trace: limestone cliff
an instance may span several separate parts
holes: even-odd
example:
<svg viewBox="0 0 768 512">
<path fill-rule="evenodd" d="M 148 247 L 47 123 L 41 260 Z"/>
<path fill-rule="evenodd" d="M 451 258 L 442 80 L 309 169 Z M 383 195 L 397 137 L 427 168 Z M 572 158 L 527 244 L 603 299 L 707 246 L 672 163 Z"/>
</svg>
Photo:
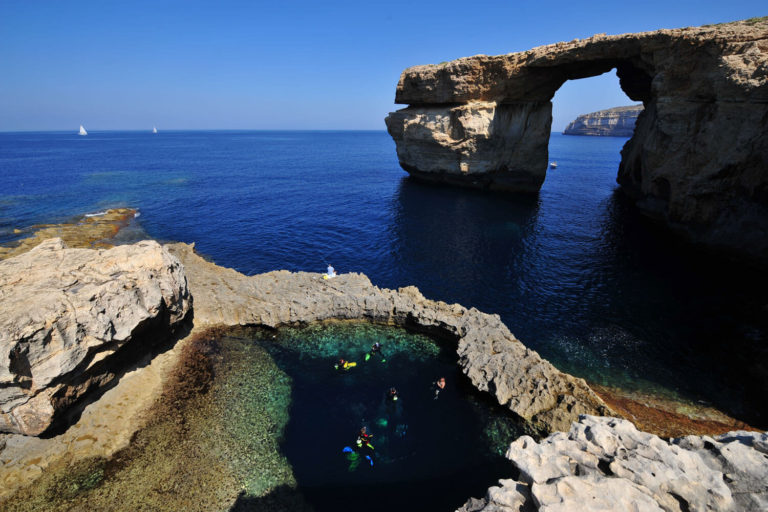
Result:
<svg viewBox="0 0 768 512">
<path fill-rule="evenodd" d="M 633 136 L 623 149 L 618 181 L 640 209 L 695 241 L 768 262 L 768 83 L 768 18 L 719 25 L 611 36 L 602 35 L 539 47 L 525 52 L 494 56 L 477 55 L 437 65 L 414 66 L 401 73 L 395 102 L 410 105 L 386 117 L 387 129 L 395 141 L 401 166 L 415 177 L 475 187 L 536 193 L 544 179 L 548 161 L 547 148 L 551 122 L 551 98 L 566 80 L 595 76 L 615 69 L 623 91 L 633 100 L 644 104 Z"/>
<path fill-rule="evenodd" d="M 564 129 L 563 134 L 568 135 L 631 137 L 634 131 L 637 118 L 643 109 L 642 105 L 618 107 L 580 115 Z"/>
</svg>

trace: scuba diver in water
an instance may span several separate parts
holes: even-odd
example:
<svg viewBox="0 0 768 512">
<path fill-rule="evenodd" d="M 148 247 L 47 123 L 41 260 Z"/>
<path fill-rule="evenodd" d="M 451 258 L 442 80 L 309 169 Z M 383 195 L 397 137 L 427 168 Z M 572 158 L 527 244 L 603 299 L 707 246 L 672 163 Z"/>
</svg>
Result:
<svg viewBox="0 0 768 512">
<path fill-rule="evenodd" d="M 342 451 L 350 463 L 348 471 L 355 471 L 358 467 L 361 461 L 366 461 L 372 468 L 374 465 L 373 457 L 374 453 L 374 448 L 371 442 L 373 435 L 367 433 L 367 429 L 364 425 L 358 433 L 356 441 L 353 448 L 345 446 Z"/>
<path fill-rule="evenodd" d="M 434 398 L 432 399 L 437 400 L 441 391 L 445 389 L 446 382 L 444 377 L 440 377 L 437 381 L 433 382 L 432 385 L 434 393 Z"/>
<path fill-rule="evenodd" d="M 398 400 L 398 393 L 395 387 L 391 387 L 386 393 L 385 396 L 385 400 L 387 404 L 391 404 L 394 405 Z"/>
<path fill-rule="evenodd" d="M 377 341 L 372 345 L 370 350 L 365 357 L 365 361 L 367 361 L 373 357 L 377 355 L 381 358 L 381 363 L 386 362 L 386 359 L 383 354 L 381 350 L 381 343 Z"/>
<path fill-rule="evenodd" d="M 355 362 L 349 362 L 342 358 L 339 359 L 339 360 L 334 366 L 335 369 L 340 371 L 341 370 L 348 370 L 351 368 L 355 367 L 357 363 Z"/>
<path fill-rule="evenodd" d="M 367 433 L 367 429 L 364 425 L 360 430 L 358 434 L 356 442 L 356 446 L 360 449 L 367 449 L 373 451 L 374 449 L 371 442 L 373 435 Z"/>
</svg>

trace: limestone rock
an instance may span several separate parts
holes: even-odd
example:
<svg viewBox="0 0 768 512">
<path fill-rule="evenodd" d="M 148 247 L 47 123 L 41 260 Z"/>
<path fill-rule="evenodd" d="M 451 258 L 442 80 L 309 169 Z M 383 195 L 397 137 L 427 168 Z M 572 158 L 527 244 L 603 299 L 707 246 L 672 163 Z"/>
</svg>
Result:
<svg viewBox="0 0 768 512">
<path fill-rule="evenodd" d="M 569 433 L 558 432 L 538 443 L 526 435 L 512 442 L 506 455 L 519 469 L 519 480 L 500 480 L 500 486 L 490 488 L 484 500 L 473 499 L 465 505 L 464 510 L 506 511 L 511 510 L 654 510 L 675 511 L 698 510 L 726 511 L 765 510 L 768 503 L 768 457 L 765 452 L 768 433 L 734 432 L 713 438 L 705 436 L 689 436 L 667 442 L 654 435 L 639 431 L 628 421 L 614 418 L 583 416 L 571 426 Z"/>
<path fill-rule="evenodd" d="M 497 315 L 490 315 L 458 305 L 428 300 L 413 286 L 397 290 L 379 289 L 363 274 L 343 274 L 325 281 L 320 274 L 279 271 L 249 277 L 206 261 L 194 253 L 192 246 L 180 243 L 167 246 L 169 250 L 180 259 L 187 271 L 190 289 L 195 299 L 195 325 L 261 325 L 271 327 L 287 324 L 305 324 L 318 321 L 360 319 L 403 326 L 456 342 L 460 366 L 475 386 L 494 395 L 498 402 L 525 419 L 531 420 L 543 431 L 567 429 L 580 413 L 609 414 L 610 410 L 604 403 L 583 381 L 561 372 L 514 337 Z"/>
<path fill-rule="evenodd" d="M 150 346 L 166 338 L 171 329 L 185 318 L 190 306 L 184 271 L 178 261 L 158 244 L 150 241 L 106 250 L 67 249 L 60 239 L 48 239 L 29 252 L 0 262 L 0 431 L 36 435 L 44 432 L 75 402 L 89 391 L 102 387 L 115 378 L 114 367 L 125 363 L 134 351 L 146 352 Z"/>
<path fill-rule="evenodd" d="M 477 55 L 438 65 L 417 66 L 406 69 L 399 79 L 395 102 L 410 106 L 387 116 L 387 129 L 395 141 L 401 166 L 415 177 L 467 186 L 536 193 L 546 174 L 552 96 L 566 80 L 599 75 L 615 68 L 622 89 L 633 101 L 641 101 L 646 109 L 638 118 L 634 135 L 623 149 L 617 181 L 643 212 L 659 219 L 689 239 L 764 262 L 768 261 L 768 133 L 768 18 L 719 25 L 610 36 L 602 35 L 539 47 L 524 52 L 495 56 Z"/>
<path fill-rule="evenodd" d="M 618 107 L 580 115 L 564 129 L 563 134 L 568 135 L 631 137 L 633 134 L 637 118 L 643 109 L 642 105 Z"/>
</svg>

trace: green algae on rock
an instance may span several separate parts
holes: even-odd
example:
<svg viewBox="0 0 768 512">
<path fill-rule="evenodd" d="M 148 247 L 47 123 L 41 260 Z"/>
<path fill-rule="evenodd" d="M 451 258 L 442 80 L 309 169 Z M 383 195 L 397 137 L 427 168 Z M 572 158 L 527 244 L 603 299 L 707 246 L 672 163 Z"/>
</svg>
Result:
<svg viewBox="0 0 768 512">
<path fill-rule="evenodd" d="M 295 484 L 290 467 L 279 453 L 279 436 L 287 419 L 285 404 L 290 402 L 289 379 L 276 366 L 266 351 L 256 349 L 244 350 L 245 338 L 226 338 L 227 343 L 218 343 L 218 332 L 209 332 L 197 337 L 185 346 L 181 362 L 173 373 L 153 411 L 150 422 L 135 435 L 130 446 L 109 459 L 91 459 L 73 464 L 62 463 L 50 468 L 34 483 L 18 492 L 3 504 L 4 510 L 30 511 L 83 510 L 228 510 L 238 493 L 261 495 L 278 486 Z M 98 468 L 103 468 L 103 479 L 98 477 Z M 51 492 L 70 488 L 70 492 Z M 249 375 L 246 383 L 241 376 Z"/>
<path fill-rule="evenodd" d="M 373 382 L 373 389 L 385 385 L 374 380 L 383 377 L 387 383 L 410 379 L 423 384 L 425 394 L 434 375 L 401 371 L 425 368 L 424 363 L 442 358 L 441 368 L 452 368 L 456 375 L 449 375 L 450 388 L 456 388 L 461 373 L 453 357 L 429 337 L 397 328 L 360 322 L 333 322 L 272 330 L 242 327 L 210 330 L 193 338 L 184 346 L 180 362 L 172 374 L 145 427 L 136 433 L 130 446 L 108 459 L 94 458 L 53 465 L 41 478 L 3 503 L 5 510 L 29 511 L 86 509 L 107 510 L 222 510 L 259 503 L 281 511 L 306 507 L 292 466 L 283 444 L 285 432 L 296 411 L 308 405 L 295 402 L 302 394 L 290 374 L 304 371 L 308 367 L 338 383 L 339 374 L 332 369 L 332 362 L 342 353 L 359 360 L 358 377 Z M 478 432 L 471 443 L 478 446 L 493 438 L 495 446 L 487 445 L 487 459 L 499 458 L 499 449 L 524 432 L 508 412 L 500 408 L 486 415 L 479 411 L 490 404 L 470 402 L 467 410 L 477 417 Z M 318 468 L 331 474 L 334 464 L 342 462 L 339 446 L 321 439 L 322 425 L 306 429 L 319 437 L 312 442 L 326 452 L 329 460 L 319 460 Z M 366 416 L 365 405 L 347 396 L 331 396 L 329 402 L 338 402 L 337 409 L 322 409 L 334 417 L 347 410 L 353 418 Z M 366 366 L 363 357 L 374 340 L 382 340 L 387 361 L 384 365 L 378 357 Z M 405 465 L 429 467 L 431 460 L 421 461 L 409 454 Z M 361 390 L 361 384 L 347 380 L 341 387 L 353 394 Z M 308 373 L 298 387 L 317 384 L 328 389 Z M 387 464 L 399 463 L 397 457 L 384 458 L 380 462 L 385 480 Z M 383 429 L 378 440 L 383 454 L 387 452 Z M 403 399 L 415 404 L 414 391 Z M 441 413 L 456 416 L 455 407 Z M 312 416 L 318 424 L 324 421 L 320 414 Z M 446 469 L 442 463 L 435 466 L 437 473 Z M 340 433 L 350 439 L 355 430 Z M 377 409 L 378 393 L 370 403 Z M 453 402 L 435 402 L 448 408 Z M 477 394 L 467 381 L 465 388 Z M 418 422 L 413 420 L 412 428 L 417 431 Z M 349 380 L 352 373 L 340 376 Z M 362 479 L 371 476 L 360 472 Z"/>
</svg>

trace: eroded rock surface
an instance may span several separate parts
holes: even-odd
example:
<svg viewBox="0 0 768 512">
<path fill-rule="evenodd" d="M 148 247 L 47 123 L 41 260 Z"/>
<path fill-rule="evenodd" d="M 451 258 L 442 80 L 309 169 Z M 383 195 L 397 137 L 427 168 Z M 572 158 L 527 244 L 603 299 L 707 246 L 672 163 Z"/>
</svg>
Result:
<svg viewBox="0 0 768 512">
<path fill-rule="evenodd" d="M 195 325 L 260 325 L 275 327 L 285 324 L 308 323 L 326 320 L 345 320 L 360 319 L 412 328 L 458 342 L 459 364 L 475 386 L 494 395 L 498 402 L 525 419 L 533 421 L 543 431 L 567 429 L 580 413 L 607 414 L 611 411 L 583 380 L 561 372 L 514 337 L 498 316 L 483 313 L 475 309 L 426 299 L 414 286 L 396 290 L 382 289 L 375 286 L 362 274 L 343 274 L 325 281 L 320 274 L 299 272 L 277 271 L 250 277 L 206 261 L 194 253 L 192 246 L 185 244 L 168 245 L 170 251 L 179 258 L 187 270 L 190 289 L 195 299 Z"/>
<path fill-rule="evenodd" d="M 106 250 L 68 249 L 59 238 L 47 240 L 28 252 L 0 262 L 0 431 L 37 436 L 47 430 L 67 408 L 88 392 L 106 385 L 115 378 L 115 367 L 125 365 L 131 357 L 143 355 L 154 345 L 164 340 L 184 318 L 190 307 L 190 298 L 183 269 L 177 260 L 156 242 L 150 241 Z"/>
<path fill-rule="evenodd" d="M 637 118 L 643 109 L 642 105 L 618 107 L 580 115 L 564 129 L 563 134 L 568 135 L 601 136 L 630 137 L 633 135 Z"/>
<path fill-rule="evenodd" d="M 471 499 L 461 510 L 465 512 L 480 511 L 642 510 L 685 511 L 701 510 L 722 511 L 768 510 L 768 434 L 739 431 L 714 437 L 702 436 L 688 436 L 667 442 L 654 435 L 639 431 L 628 421 L 615 418 L 582 416 L 567 433 L 558 432 L 538 443 L 526 435 L 512 442 L 506 455 L 520 471 L 518 479 L 500 480 L 500 486 L 490 488 L 484 499 Z"/>
<path fill-rule="evenodd" d="M 387 129 L 395 141 L 401 166 L 413 175 L 425 179 L 493 189 L 529 192 L 538 191 L 545 177 L 553 95 L 566 80 L 595 76 L 616 68 L 622 90 L 634 101 L 642 101 L 646 110 L 639 116 L 634 136 L 624 147 L 617 180 L 642 210 L 695 241 L 768 262 L 768 103 L 768 18 L 720 25 L 610 36 L 602 35 L 544 46 L 524 52 L 495 56 L 477 55 L 442 64 L 410 67 L 404 71 L 397 86 L 396 103 L 410 104 L 386 118 Z"/>
</svg>

